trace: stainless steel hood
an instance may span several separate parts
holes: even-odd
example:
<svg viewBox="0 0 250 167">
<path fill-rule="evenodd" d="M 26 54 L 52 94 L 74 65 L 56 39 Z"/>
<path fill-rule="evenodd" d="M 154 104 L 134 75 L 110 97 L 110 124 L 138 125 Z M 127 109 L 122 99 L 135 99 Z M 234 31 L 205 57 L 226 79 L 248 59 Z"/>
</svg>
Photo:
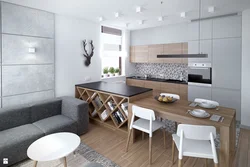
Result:
<svg viewBox="0 0 250 167">
<path fill-rule="evenodd" d="M 205 54 L 201 53 L 199 54 L 171 54 L 161 55 L 157 55 L 157 58 L 207 58 L 208 56 L 208 54 Z"/>
</svg>

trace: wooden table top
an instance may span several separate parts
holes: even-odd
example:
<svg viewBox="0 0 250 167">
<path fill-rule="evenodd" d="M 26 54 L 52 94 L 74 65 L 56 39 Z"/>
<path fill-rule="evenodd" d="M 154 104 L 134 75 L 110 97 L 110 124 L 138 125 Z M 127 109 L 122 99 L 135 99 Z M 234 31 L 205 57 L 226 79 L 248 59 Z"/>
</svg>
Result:
<svg viewBox="0 0 250 167">
<path fill-rule="evenodd" d="M 221 128 L 219 127 L 225 126 L 229 127 L 235 117 L 236 113 L 235 109 L 227 108 L 218 106 L 219 110 L 213 109 L 204 109 L 202 110 L 206 110 L 211 116 L 214 114 L 219 115 L 224 117 L 224 118 L 223 122 L 219 122 L 211 121 L 210 118 L 198 118 L 194 117 L 187 113 L 188 110 L 198 109 L 202 109 L 201 107 L 198 106 L 194 107 L 190 107 L 189 105 L 191 102 L 184 100 L 180 100 L 173 103 L 166 103 L 168 104 L 157 102 L 153 97 L 150 97 L 139 100 L 134 101 L 129 105 L 135 105 L 146 108 L 156 111 L 156 115 L 163 116 L 177 122 L 181 122 L 193 124 L 199 124 L 215 126 L 217 128 Z"/>
</svg>

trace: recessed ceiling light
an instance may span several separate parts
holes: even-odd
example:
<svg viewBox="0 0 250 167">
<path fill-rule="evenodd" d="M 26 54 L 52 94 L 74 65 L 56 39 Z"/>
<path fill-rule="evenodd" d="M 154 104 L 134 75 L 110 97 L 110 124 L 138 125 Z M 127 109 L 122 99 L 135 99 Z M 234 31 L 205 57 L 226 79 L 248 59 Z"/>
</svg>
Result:
<svg viewBox="0 0 250 167">
<path fill-rule="evenodd" d="M 215 7 L 213 6 L 209 7 L 208 8 L 208 12 L 210 13 L 214 13 L 215 11 Z"/>
<path fill-rule="evenodd" d="M 163 16 L 159 16 L 161 17 L 158 17 L 158 21 L 163 21 Z"/>
<path fill-rule="evenodd" d="M 129 27 L 129 23 L 127 23 L 124 25 L 128 28 Z"/>
<path fill-rule="evenodd" d="M 144 20 L 139 20 L 139 22 L 137 22 L 141 25 L 144 24 Z"/>
<path fill-rule="evenodd" d="M 116 12 L 115 15 L 116 18 L 119 18 L 120 17 L 120 13 L 118 12 Z"/>
<path fill-rule="evenodd" d="M 186 18 L 186 12 L 181 12 L 180 17 L 182 18 Z"/>
<path fill-rule="evenodd" d="M 136 13 L 141 13 L 142 12 L 142 8 L 139 6 L 137 7 L 136 8 Z"/>
<path fill-rule="evenodd" d="M 104 20 L 103 17 L 99 17 L 99 21 L 102 22 Z"/>
</svg>

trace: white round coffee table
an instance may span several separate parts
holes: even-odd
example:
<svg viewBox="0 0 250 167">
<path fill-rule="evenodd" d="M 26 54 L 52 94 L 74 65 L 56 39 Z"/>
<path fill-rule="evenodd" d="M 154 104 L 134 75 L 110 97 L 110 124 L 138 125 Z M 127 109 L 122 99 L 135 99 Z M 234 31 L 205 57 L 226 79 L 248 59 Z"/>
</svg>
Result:
<svg viewBox="0 0 250 167">
<path fill-rule="evenodd" d="M 80 137 L 75 134 L 71 133 L 64 132 L 62 133 L 57 133 L 49 135 L 48 135 L 37 140 L 30 145 L 27 151 L 27 154 L 29 158 L 35 161 L 34 167 L 35 166 L 36 167 L 39 160 L 40 161 L 50 161 L 58 159 L 63 158 L 64 166 L 67 167 L 67 165 L 66 156 L 75 151 L 80 144 Z"/>
</svg>

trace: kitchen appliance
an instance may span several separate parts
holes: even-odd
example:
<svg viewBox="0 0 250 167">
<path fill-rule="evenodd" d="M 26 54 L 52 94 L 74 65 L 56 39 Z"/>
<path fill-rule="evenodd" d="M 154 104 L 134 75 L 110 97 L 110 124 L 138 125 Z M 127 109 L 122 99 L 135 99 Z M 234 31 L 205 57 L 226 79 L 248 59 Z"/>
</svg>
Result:
<svg viewBox="0 0 250 167">
<path fill-rule="evenodd" d="M 193 85 L 200 86 L 211 87 L 212 83 L 212 70 L 211 63 L 189 63 L 188 66 L 188 85 Z"/>
</svg>

